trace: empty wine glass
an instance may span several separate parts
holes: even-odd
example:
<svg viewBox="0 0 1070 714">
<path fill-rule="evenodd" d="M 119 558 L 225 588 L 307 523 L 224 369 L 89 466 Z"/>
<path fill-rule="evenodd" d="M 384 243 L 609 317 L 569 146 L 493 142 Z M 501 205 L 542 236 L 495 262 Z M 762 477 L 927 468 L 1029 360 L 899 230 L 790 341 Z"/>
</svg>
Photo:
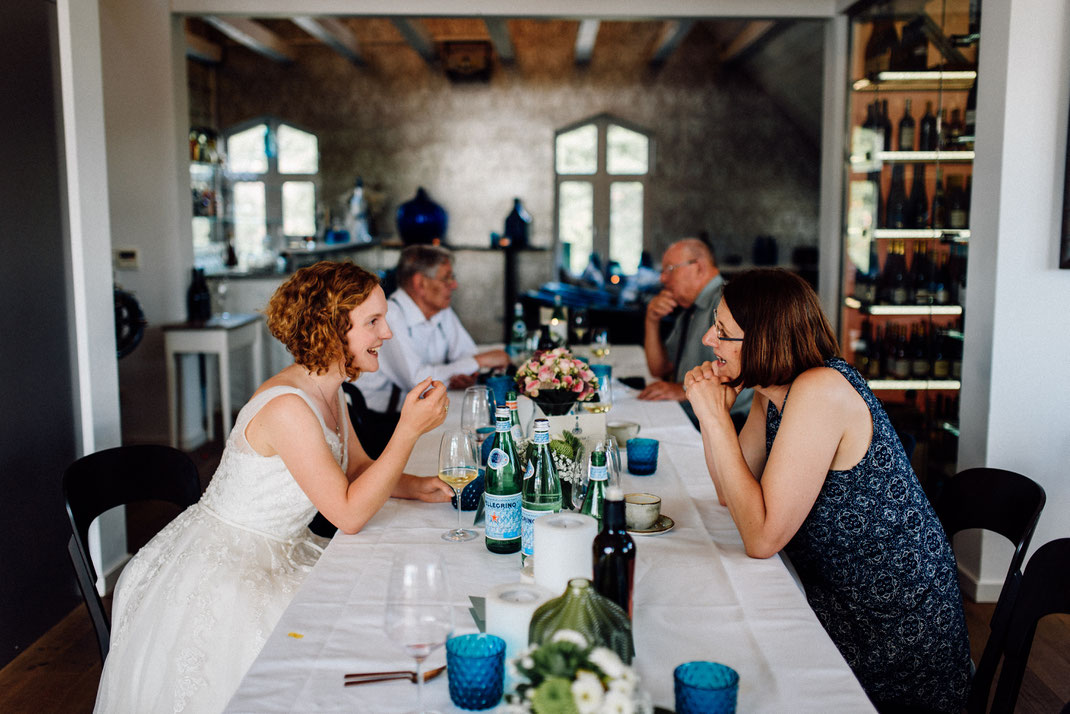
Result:
<svg viewBox="0 0 1070 714">
<path fill-rule="evenodd" d="M 621 462 L 619 446 L 614 436 L 606 434 L 606 435 L 595 437 L 588 441 L 587 446 L 589 454 L 595 451 L 604 451 L 607 456 L 606 460 L 608 484 L 613 485 L 613 484 L 620 485 L 621 467 Z"/>
<path fill-rule="evenodd" d="M 443 434 L 440 444 L 438 477 L 454 490 L 458 504 L 457 528 L 442 534 L 441 539 L 452 542 L 462 542 L 471 540 L 477 537 L 477 532 L 462 528 L 461 493 L 466 485 L 476 478 L 478 474 L 479 454 L 474 435 L 466 430 L 452 430 Z"/>
<path fill-rule="evenodd" d="M 489 387 L 480 385 L 466 388 L 462 404 L 461 423 L 462 430 L 472 433 L 476 441 L 477 447 L 481 446 L 483 441 L 492 434 L 494 429 L 490 404 L 491 401 Z"/>
<path fill-rule="evenodd" d="M 393 559 L 388 587 L 384 627 L 389 638 L 400 645 L 416 661 L 416 673 L 418 712 L 425 714 L 436 714 L 424 710 L 422 665 L 428 656 L 448 639 L 454 628 L 453 612 L 445 563 L 440 555 L 426 549 L 421 551 L 398 552 Z"/>
</svg>

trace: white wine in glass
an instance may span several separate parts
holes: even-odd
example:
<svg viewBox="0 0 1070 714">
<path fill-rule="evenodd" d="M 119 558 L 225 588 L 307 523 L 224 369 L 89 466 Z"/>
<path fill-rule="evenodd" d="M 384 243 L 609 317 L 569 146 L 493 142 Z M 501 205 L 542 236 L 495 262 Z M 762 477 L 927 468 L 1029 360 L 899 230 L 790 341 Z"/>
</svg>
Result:
<svg viewBox="0 0 1070 714">
<path fill-rule="evenodd" d="M 454 629 L 453 608 L 451 603 L 445 563 L 440 556 L 428 550 L 397 553 L 393 560 L 388 588 L 384 627 L 389 638 L 400 645 L 416 662 L 416 674 L 418 711 L 422 714 L 438 714 L 424 709 L 422 665 L 425 659 L 448 639 Z"/>
<path fill-rule="evenodd" d="M 439 478 L 453 488 L 457 503 L 457 528 L 442 534 L 441 539 L 452 542 L 462 542 L 474 539 L 478 535 L 475 531 L 462 528 L 462 503 L 461 492 L 466 485 L 478 476 L 479 453 L 473 433 L 462 430 L 444 432 L 440 445 L 439 462 Z"/>
<path fill-rule="evenodd" d="M 610 347 L 608 329 L 604 328 L 599 328 L 594 330 L 592 334 L 591 347 L 592 354 L 596 357 L 602 359 L 610 354 Z"/>
</svg>

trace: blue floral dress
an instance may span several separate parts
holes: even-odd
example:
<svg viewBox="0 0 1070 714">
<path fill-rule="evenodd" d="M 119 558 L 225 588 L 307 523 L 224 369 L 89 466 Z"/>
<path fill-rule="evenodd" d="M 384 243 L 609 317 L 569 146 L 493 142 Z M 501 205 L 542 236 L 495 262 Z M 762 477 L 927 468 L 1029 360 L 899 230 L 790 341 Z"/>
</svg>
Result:
<svg viewBox="0 0 1070 714">
<path fill-rule="evenodd" d="M 825 366 L 839 371 L 865 400 L 873 420 L 871 444 L 862 460 L 849 471 L 830 470 L 814 505 L 798 532 L 784 548 L 796 569 L 813 609 L 877 708 L 915 707 L 944 712 L 958 712 L 964 704 L 970 681 L 970 653 L 954 556 L 945 534 L 910 465 L 900 441 L 880 403 L 859 374 L 842 359 L 827 360 Z M 781 414 L 771 402 L 767 409 L 766 446 L 769 453 L 780 425 Z"/>
</svg>

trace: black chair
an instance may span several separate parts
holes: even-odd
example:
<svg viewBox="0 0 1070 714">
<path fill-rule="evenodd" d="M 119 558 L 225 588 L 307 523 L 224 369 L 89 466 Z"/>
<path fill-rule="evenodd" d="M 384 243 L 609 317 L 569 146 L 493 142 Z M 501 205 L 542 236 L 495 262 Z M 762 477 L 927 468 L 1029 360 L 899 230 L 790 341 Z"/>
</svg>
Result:
<svg viewBox="0 0 1070 714">
<path fill-rule="evenodd" d="M 1002 651 L 1003 661 L 991 710 L 993 714 L 1008 714 L 1014 710 L 1038 622 L 1044 616 L 1057 613 L 1070 614 L 1070 537 L 1048 542 L 1037 549 L 1030 559 L 1020 583 L 1016 599 L 1009 615 L 1009 625 Z"/>
<path fill-rule="evenodd" d="M 990 635 L 973 679 L 967 707 L 969 712 L 984 712 L 1001 651 L 1008 631 L 1009 616 L 1014 604 L 1022 577 L 1021 565 L 1046 499 L 1044 489 L 1027 477 L 1012 471 L 992 468 L 975 468 L 962 471 L 946 483 L 935 505 L 935 509 L 949 539 L 960 531 L 977 528 L 993 531 L 1009 539 L 1015 548 L 990 624 Z"/>
<path fill-rule="evenodd" d="M 64 498 L 72 530 L 68 548 L 74 570 L 96 632 L 102 660 L 106 659 L 109 650 L 110 622 L 95 585 L 96 573 L 88 552 L 88 531 L 93 520 L 113 507 L 135 502 L 153 500 L 169 502 L 184 508 L 196 503 L 201 495 L 200 483 L 197 467 L 186 454 L 169 446 L 151 445 L 134 445 L 113 448 L 90 454 L 77 460 L 66 469 L 63 478 Z"/>
</svg>

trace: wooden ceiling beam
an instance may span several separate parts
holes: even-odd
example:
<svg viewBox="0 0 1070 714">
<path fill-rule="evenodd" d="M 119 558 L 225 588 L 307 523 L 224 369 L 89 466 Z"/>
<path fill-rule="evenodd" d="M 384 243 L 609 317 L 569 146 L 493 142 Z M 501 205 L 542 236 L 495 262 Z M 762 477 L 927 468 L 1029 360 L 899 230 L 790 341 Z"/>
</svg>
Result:
<svg viewBox="0 0 1070 714">
<path fill-rule="evenodd" d="M 591 61 L 601 21 L 593 19 L 585 19 L 580 22 L 576 38 L 574 58 L 577 64 L 587 64 Z"/>
<path fill-rule="evenodd" d="M 429 64 L 434 64 L 436 57 L 433 40 L 424 27 L 409 19 L 397 17 L 391 18 L 392 22 L 408 44 Z"/>
<path fill-rule="evenodd" d="M 205 38 L 194 34 L 186 30 L 185 34 L 186 52 L 186 56 L 192 59 L 209 64 L 219 64 L 222 60 L 222 47 L 210 41 Z"/>
<path fill-rule="evenodd" d="M 722 51 L 720 59 L 723 64 L 738 57 L 775 26 L 777 22 L 769 20 L 748 21 L 742 29 L 727 45 Z"/>
<path fill-rule="evenodd" d="M 325 44 L 357 66 L 363 66 L 365 62 L 361 54 L 359 44 L 355 36 L 345 24 L 336 18 L 319 18 L 308 16 L 298 16 L 291 19 L 295 24 L 310 35 Z"/>
<path fill-rule="evenodd" d="M 292 63 L 295 59 L 285 41 L 257 22 L 248 18 L 234 17 L 204 16 L 204 20 L 235 41 L 245 46 L 251 50 L 282 64 Z"/>
<path fill-rule="evenodd" d="M 506 20 L 502 18 L 485 18 L 484 21 L 494 47 L 499 59 L 503 62 L 510 63 L 515 60 L 515 50 L 510 37 Z"/>
<path fill-rule="evenodd" d="M 687 19 L 683 20 L 672 20 L 663 22 L 660 32 L 649 61 L 653 65 L 663 64 L 676 49 L 694 25 L 694 20 Z"/>
</svg>

